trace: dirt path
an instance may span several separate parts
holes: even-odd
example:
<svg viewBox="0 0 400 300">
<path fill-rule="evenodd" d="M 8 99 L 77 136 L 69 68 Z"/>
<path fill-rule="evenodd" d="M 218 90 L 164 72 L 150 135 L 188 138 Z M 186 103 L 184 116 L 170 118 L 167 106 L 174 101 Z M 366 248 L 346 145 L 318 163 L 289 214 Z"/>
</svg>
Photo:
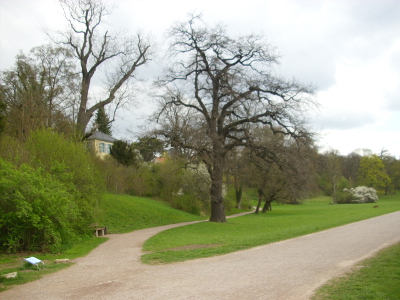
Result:
<svg viewBox="0 0 400 300">
<path fill-rule="evenodd" d="M 331 278 L 347 272 L 357 262 L 371 256 L 381 249 L 389 245 L 400 242 L 400 211 L 394 213 L 288 240 L 216 257 L 171 264 L 154 266 L 144 265 L 139 262 L 142 243 L 151 236 L 166 229 L 184 225 L 183 223 L 147 229 L 119 235 L 109 235 L 110 240 L 101 245 L 87 256 L 76 260 L 76 264 L 68 268 L 46 276 L 40 280 L 15 287 L 0 294 L 0 299 L 146 299 L 268 299 L 297 300 L 308 299 L 314 290 Z"/>
</svg>

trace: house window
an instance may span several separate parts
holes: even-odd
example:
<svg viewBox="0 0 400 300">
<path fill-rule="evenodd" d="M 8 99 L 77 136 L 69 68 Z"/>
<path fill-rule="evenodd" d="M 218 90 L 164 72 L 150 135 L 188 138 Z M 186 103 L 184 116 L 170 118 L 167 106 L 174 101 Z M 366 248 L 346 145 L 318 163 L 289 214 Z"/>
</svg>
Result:
<svg viewBox="0 0 400 300">
<path fill-rule="evenodd" d="M 100 151 L 98 152 L 103 153 L 107 152 L 104 150 L 106 150 L 105 147 L 105 143 L 100 143 Z"/>
</svg>

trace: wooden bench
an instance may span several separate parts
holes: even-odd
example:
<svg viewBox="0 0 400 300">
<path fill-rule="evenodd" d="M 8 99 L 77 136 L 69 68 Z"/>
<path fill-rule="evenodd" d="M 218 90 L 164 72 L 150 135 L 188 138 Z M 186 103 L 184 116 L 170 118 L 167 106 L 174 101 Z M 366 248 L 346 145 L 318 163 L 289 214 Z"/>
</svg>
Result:
<svg viewBox="0 0 400 300">
<path fill-rule="evenodd" d="M 91 227 L 95 227 L 94 230 L 95 235 L 96 237 L 103 236 L 107 234 L 107 229 L 106 225 L 105 227 L 100 227 L 99 228 L 98 223 L 95 223 L 91 225 Z"/>
</svg>

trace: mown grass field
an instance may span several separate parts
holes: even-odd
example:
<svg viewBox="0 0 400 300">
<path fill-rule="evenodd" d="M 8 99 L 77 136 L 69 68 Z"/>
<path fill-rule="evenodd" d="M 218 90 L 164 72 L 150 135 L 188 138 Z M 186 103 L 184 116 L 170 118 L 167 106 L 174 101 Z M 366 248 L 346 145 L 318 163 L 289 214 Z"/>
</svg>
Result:
<svg viewBox="0 0 400 300">
<path fill-rule="evenodd" d="M 101 198 L 100 209 L 100 215 L 98 221 L 99 225 L 107 227 L 109 233 L 125 233 L 135 230 L 164 225 L 191 221 L 204 220 L 204 218 L 171 208 L 170 206 L 148 198 L 137 197 L 125 195 L 106 194 Z"/>
<path fill-rule="evenodd" d="M 273 210 L 264 214 L 253 214 L 231 219 L 226 223 L 220 223 L 204 222 L 172 229 L 162 232 L 146 241 L 144 245 L 144 251 L 150 252 L 142 256 L 142 261 L 149 264 L 158 263 L 167 263 L 224 254 L 295 237 L 331 228 L 400 210 L 400 196 L 385 196 L 378 201 L 379 208 L 373 208 L 374 204 L 354 204 L 328 205 L 331 201 L 329 197 L 316 198 L 306 201 L 301 205 L 273 205 Z"/>
<path fill-rule="evenodd" d="M 400 243 L 382 250 L 375 256 L 362 262 L 350 273 L 345 276 L 333 279 L 318 290 L 312 300 L 396 300 L 400 299 Z"/>
</svg>

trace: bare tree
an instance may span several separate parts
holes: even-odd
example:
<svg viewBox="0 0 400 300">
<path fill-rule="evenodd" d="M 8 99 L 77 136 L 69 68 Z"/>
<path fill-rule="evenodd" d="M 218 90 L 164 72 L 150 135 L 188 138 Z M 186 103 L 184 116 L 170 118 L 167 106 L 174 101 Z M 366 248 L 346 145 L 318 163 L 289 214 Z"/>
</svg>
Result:
<svg viewBox="0 0 400 300">
<path fill-rule="evenodd" d="M 226 169 L 227 179 L 232 182 L 235 192 L 236 208 L 241 209 L 242 207 L 242 200 L 243 190 L 245 182 L 245 178 L 248 172 L 249 162 L 244 152 L 244 148 L 236 148 L 231 151 L 226 157 L 225 162 L 226 166 L 225 167 Z M 227 182 L 228 184 L 231 182 Z"/>
<path fill-rule="evenodd" d="M 96 110 L 109 104 L 118 98 L 118 94 L 131 78 L 133 78 L 138 67 L 142 66 L 149 60 L 150 54 L 150 41 L 139 34 L 132 38 L 125 37 L 121 34 L 116 34 L 112 36 L 107 30 L 102 30 L 104 18 L 109 14 L 109 8 L 99 0 L 82 0 L 78 1 L 70 0 L 59 0 L 62 6 L 65 17 L 69 24 L 69 31 L 59 33 L 59 38 L 53 39 L 58 43 L 70 47 L 79 64 L 81 71 L 81 79 L 79 108 L 77 116 L 77 129 L 84 134 L 87 126 L 91 118 Z M 90 89 L 93 78 L 100 66 L 107 65 L 108 70 L 106 86 L 107 93 L 101 100 L 94 104 L 90 105 Z"/>
<path fill-rule="evenodd" d="M 28 55 L 22 53 L 17 56 L 15 65 L 12 69 L 1 72 L 0 77 L 0 84 L 4 87 L 0 93 L 0 99 L 7 104 L 8 126 L 7 132 L 12 135 L 24 139 L 29 135 L 30 131 L 45 127 L 54 129 L 65 133 L 73 131 L 72 126 L 73 102 L 70 101 L 76 94 L 77 75 L 74 71 L 74 65 L 71 60 L 73 58 L 67 49 L 60 47 L 53 47 L 50 45 L 44 45 L 33 48 Z"/>
<path fill-rule="evenodd" d="M 170 111 L 177 107 L 184 107 L 196 123 L 189 125 L 202 140 L 191 138 L 182 140 L 180 135 L 160 129 L 160 133 L 169 138 L 173 137 L 173 142 L 183 148 L 193 149 L 199 154 L 206 165 L 212 181 L 210 190 L 211 198 L 211 214 L 210 221 L 226 222 L 222 192 L 224 165 L 226 154 L 237 146 L 250 146 L 251 135 L 248 130 L 250 124 L 262 124 L 268 126 L 275 132 L 301 138 L 306 132 L 300 117 L 306 105 L 313 104 L 310 95 L 313 90 L 294 81 L 288 81 L 275 76 L 272 66 L 278 63 L 278 58 L 273 49 L 259 36 L 251 35 L 235 38 L 229 37 L 222 25 L 211 28 L 201 23 L 200 17 L 192 16 L 188 22 L 176 23 L 169 31 L 171 41 L 170 52 L 178 60 L 168 70 L 159 82 L 160 87 L 164 87 L 164 92 L 160 98 L 161 108 L 159 116 L 160 123 L 164 124 L 163 119 Z"/>
<path fill-rule="evenodd" d="M 352 152 L 343 158 L 343 165 L 342 163 L 344 177 L 346 177 L 349 183 L 350 187 L 356 187 L 357 185 L 358 170 L 360 165 L 361 155 L 355 152 Z"/>
<path fill-rule="evenodd" d="M 259 199 L 256 209 L 257 214 L 263 200 L 265 201 L 262 211 L 264 213 L 271 209 L 271 203 L 274 201 L 285 203 L 297 204 L 302 200 L 309 197 L 314 194 L 317 185 L 316 174 L 316 164 L 317 152 L 314 146 L 311 137 L 295 138 L 281 134 L 274 134 L 269 127 L 255 129 L 253 135 L 254 136 L 249 155 L 251 162 L 255 167 L 251 175 L 256 186 Z"/>
</svg>

